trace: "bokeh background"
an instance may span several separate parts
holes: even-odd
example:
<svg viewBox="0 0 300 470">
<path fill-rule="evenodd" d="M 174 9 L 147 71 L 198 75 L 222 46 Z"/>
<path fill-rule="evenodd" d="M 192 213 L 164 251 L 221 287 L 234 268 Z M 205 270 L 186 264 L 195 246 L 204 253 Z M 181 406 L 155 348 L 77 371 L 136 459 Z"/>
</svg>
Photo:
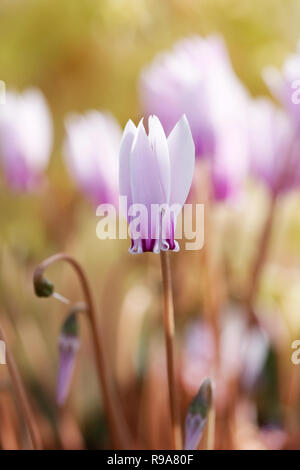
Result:
<svg viewBox="0 0 300 470">
<path fill-rule="evenodd" d="M 139 72 L 160 50 L 170 48 L 175 40 L 193 34 L 204 36 L 216 32 L 223 35 L 236 73 L 253 96 L 270 95 L 261 77 L 263 67 L 270 64 L 280 67 L 286 55 L 295 50 L 300 30 L 300 4 L 298 0 L 108 0 L 0 0 L 0 77 L 9 89 L 21 90 L 33 86 L 40 88 L 46 97 L 54 121 L 54 144 L 45 188 L 38 194 L 14 193 L 0 180 L 0 318 L 26 386 L 46 448 L 106 448 L 110 445 L 94 368 L 92 349 L 86 322 L 81 318 L 81 345 L 70 396 L 62 410 L 55 403 L 56 376 L 58 360 L 57 340 L 66 307 L 54 299 L 39 299 L 34 296 L 32 278 L 35 266 L 44 258 L 58 251 L 67 251 L 82 263 L 91 281 L 99 310 L 99 325 L 103 332 L 111 369 L 116 379 L 122 405 L 133 432 L 143 443 L 136 446 L 151 448 L 166 448 L 170 442 L 161 315 L 161 296 L 159 258 L 153 255 L 134 257 L 128 253 L 128 241 L 101 241 L 97 239 L 95 210 L 70 180 L 62 158 L 62 145 L 65 131 L 63 121 L 68 112 L 92 109 L 107 110 L 113 113 L 123 127 L 130 117 L 137 123 L 141 115 L 138 87 Z M 300 269 L 300 199 L 297 191 L 281 199 L 277 207 L 268 258 L 263 270 L 257 300 L 262 316 L 270 326 L 270 345 L 260 387 L 240 394 L 234 411 L 222 403 L 217 429 L 217 448 L 299 448 L 300 437 L 299 370 L 291 362 L 291 342 L 300 337 Z M 267 197 L 261 185 L 253 181 L 248 184 L 245 197 L 237 208 L 220 203 L 214 208 L 211 241 L 215 265 L 219 266 L 219 298 L 222 310 L 239 310 L 249 271 L 266 214 Z M 202 253 L 182 252 L 172 258 L 181 383 L 183 419 L 188 404 L 205 376 L 212 374 L 207 357 L 209 346 L 201 336 L 194 338 L 198 325 L 206 315 Z M 19 448 L 29 445 L 5 366 L 0 366 L 0 447 Z M 74 301 L 82 299 L 76 279 L 68 267 L 61 265 L 49 269 L 48 277 L 54 282 L 57 291 Z M 205 344 L 204 354 L 199 343 Z"/>
</svg>

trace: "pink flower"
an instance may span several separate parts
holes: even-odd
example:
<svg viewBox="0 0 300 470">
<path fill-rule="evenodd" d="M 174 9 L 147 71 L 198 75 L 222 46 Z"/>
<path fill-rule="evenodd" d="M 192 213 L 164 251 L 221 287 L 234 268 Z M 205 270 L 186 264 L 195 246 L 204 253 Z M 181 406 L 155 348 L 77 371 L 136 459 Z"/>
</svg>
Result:
<svg viewBox="0 0 300 470">
<path fill-rule="evenodd" d="M 68 117 L 65 124 L 67 133 L 64 146 L 65 159 L 68 169 L 73 180 L 80 189 L 96 206 L 102 203 L 116 203 L 118 195 L 118 154 L 121 137 L 121 129 L 114 117 L 109 114 L 96 111 L 89 111 L 85 115 L 73 114 Z"/>
<path fill-rule="evenodd" d="M 283 65 L 281 71 L 271 66 L 267 67 L 263 72 L 263 76 L 265 81 L 274 97 L 279 101 L 295 121 L 296 125 L 300 130 L 300 40 L 298 44 L 297 52 L 288 56 Z"/>
<path fill-rule="evenodd" d="M 185 113 L 190 124 L 196 150 L 196 157 L 210 157 L 212 169 L 212 185 L 215 198 L 221 200 L 234 196 L 238 193 L 248 170 L 247 146 L 245 112 L 248 96 L 244 88 L 234 73 L 227 51 L 222 38 L 215 36 L 210 36 L 205 39 L 196 36 L 176 42 L 172 51 L 158 55 L 150 66 L 144 69 L 141 76 L 141 97 L 143 109 L 146 114 L 155 114 L 159 117 L 167 135 L 181 116 Z"/>
<path fill-rule="evenodd" d="M 134 213 L 129 210 L 137 208 L 139 213 L 141 209 L 138 205 L 142 205 L 146 212 L 143 212 L 140 223 L 140 230 L 135 234 L 131 228 L 132 245 L 130 249 L 131 253 L 140 253 L 148 251 L 157 253 L 161 250 L 171 250 L 176 251 L 180 248 L 174 238 L 176 219 L 188 195 L 193 177 L 195 154 L 194 145 L 189 125 L 185 115 L 179 120 L 167 139 L 159 119 L 155 116 L 149 116 L 149 132 L 147 136 L 142 120 L 136 128 L 132 121 L 128 121 L 124 131 L 120 149 L 120 167 L 119 171 L 120 187 L 120 194 L 127 197 L 127 204 L 129 208 L 128 222 L 132 225 Z M 159 206 L 157 217 L 152 217 L 154 205 Z M 161 205 L 166 205 L 161 211 Z"/>
<path fill-rule="evenodd" d="M 213 377 L 216 384 L 216 404 L 218 409 L 223 409 L 230 398 L 232 380 L 238 376 L 242 387 L 249 392 L 254 388 L 262 373 L 269 347 L 270 341 L 264 328 L 260 326 L 254 326 L 249 328 L 243 311 L 230 311 L 223 314 L 220 327 L 220 358 L 217 359 L 215 339 L 211 325 L 204 321 L 191 324 L 185 333 L 181 372 L 183 384 L 189 394 L 195 394 L 200 384 L 208 374 Z M 216 370 L 216 362 L 220 360 L 218 370 Z"/>
<path fill-rule="evenodd" d="M 277 108 L 270 100 L 264 99 L 257 99 L 250 104 L 249 117 L 249 140 L 251 159 L 251 167 L 253 174 L 263 181 L 274 195 L 280 194 L 297 187 L 300 185 L 300 138 L 297 134 L 294 124 L 283 111 Z"/>
<path fill-rule="evenodd" d="M 52 145 L 52 125 L 49 110 L 45 100 L 41 92 L 36 89 L 28 89 L 24 93 L 8 92 L 6 95 L 6 100 L 5 104 L 0 106 L 0 151 L 5 179 L 11 188 L 15 190 L 26 191 L 34 190 L 41 182 L 43 173 L 48 164 Z"/>
</svg>

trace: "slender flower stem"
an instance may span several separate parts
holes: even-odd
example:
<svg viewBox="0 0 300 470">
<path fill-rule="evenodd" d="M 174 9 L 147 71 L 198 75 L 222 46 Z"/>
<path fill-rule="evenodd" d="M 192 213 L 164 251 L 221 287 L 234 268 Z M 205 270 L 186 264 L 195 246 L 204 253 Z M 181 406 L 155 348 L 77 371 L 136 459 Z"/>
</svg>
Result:
<svg viewBox="0 0 300 470">
<path fill-rule="evenodd" d="M 164 324 L 166 347 L 167 366 L 170 407 L 172 426 L 172 430 L 173 446 L 176 451 L 182 449 L 182 434 L 180 418 L 178 394 L 176 385 L 175 354 L 175 329 L 174 312 L 172 288 L 169 253 L 162 250 L 160 255 L 161 263 L 161 267 L 163 284 L 164 298 Z"/>
<path fill-rule="evenodd" d="M 0 325 L 0 339 L 4 341 L 6 345 L 6 360 L 9 372 L 19 405 L 22 411 L 24 419 L 26 423 L 28 429 L 31 447 L 35 450 L 42 450 L 42 443 L 38 427 L 31 409 L 25 389 L 19 372 L 9 347 L 2 327 Z"/>
<path fill-rule="evenodd" d="M 46 268 L 58 261 L 64 261 L 70 264 L 76 272 L 79 278 L 84 294 L 86 304 L 88 308 L 87 315 L 90 323 L 92 339 L 94 347 L 95 357 L 100 388 L 102 390 L 104 405 L 107 415 L 108 423 L 112 440 L 116 448 L 127 449 L 131 449 L 131 443 L 130 434 L 120 406 L 120 404 L 116 395 L 107 363 L 102 335 L 97 325 L 96 314 L 94 303 L 87 277 L 79 263 L 72 257 L 63 253 L 59 253 L 46 259 L 37 267 L 34 275 L 35 279 L 41 278 Z"/>
<path fill-rule="evenodd" d="M 212 257 L 212 226 L 211 213 L 213 209 L 211 200 L 207 200 L 206 204 L 204 228 L 205 232 L 205 245 L 202 252 L 204 273 L 205 289 L 205 311 L 211 323 L 213 332 L 215 338 L 217 365 L 220 363 L 220 329 L 219 325 L 220 317 L 220 285 L 219 273 L 214 265 Z"/>
<path fill-rule="evenodd" d="M 267 253 L 272 231 L 274 215 L 275 211 L 276 203 L 276 198 L 274 195 L 271 199 L 264 227 L 261 236 L 257 252 L 257 255 L 254 262 L 250 278 L 248 292 L 246 298 L 246 304 L 250 320 L 255 321 L 255 317 L 253 309 L 253 304 L 260 278 L 263 266 L 267 256 Z"/>
<path fill-rule="evenodd" d="M 204 292 L 204 314 L 206 318 L 211 324 L 215 340 L 216 352 L 216 365 L 219 366 L 220 360 L 220 314 L 221 310 L 220 267 L 218 262 L 217 265 L 213 258 L 213 236 L 214 230 L 212 217 L 214 212 L 214 207 L 211 169 L 209 163 L 201 168 L 201 172 L 197 174 L 196 202 L 203 202 L 205 207 L 204 216 L 204 244 L 203 248 L 199 253 L 201 257 L 201 271 L 203 268 Z"/>
<path fill-rule="evenodd" d="M 208 415 L 207 428 L 206 450 L 214 450 L 215 440 L 215 419 L 216 417 L 215 406 L 214 403 L 212 407 L 210 410 Z"/>
</svg>

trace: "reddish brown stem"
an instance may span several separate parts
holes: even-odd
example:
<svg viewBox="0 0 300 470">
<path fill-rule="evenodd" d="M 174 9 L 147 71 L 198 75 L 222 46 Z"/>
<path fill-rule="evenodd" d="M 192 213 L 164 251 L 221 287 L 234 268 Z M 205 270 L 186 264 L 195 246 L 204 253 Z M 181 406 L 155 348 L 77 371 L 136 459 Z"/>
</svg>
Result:
<svg viewBox="0 0 300 470">
<path fill-rule="evenodd" d="M 42 442 L 37 424 L 35 420 L 34 415 L 30 406 L 29 402 L 21 377 L 5 336 L 5 333 L 0 325 L 0 339 L 5 342 L 6 348 L 6 360 L 9 372 L 19 405 L 22 411 L 25 422 L 27 426 L 29 435 L 31 448 L 35 450 L 42 450 Z"/>
<path fill-rule="evenodd" d="M 127 449 L 131 449 L 131 442 L 130 435 L 120 404 L 116 395 L 106 358 L 105 349 L 102 335 L 97 325 L 95 305 L 91 292 L 87 277 L 79 263 L 72 257 L 63 253 L 58 253 L 44 260 L 37 268 L 35 272 L 35 279 L 41 278 L 46 268 L 58 261 L 64 261 L 70 264 L 76 272 L 79 278 L 83 291 L 86 304 L 88 308 L 87 313 L 89 320 L 91 329 L 91 333 L 94 347 L 95 357 L 100 388 L 102 390 L 104 405 L 107 415 L 109 429 L 113 443 L 116 448 Z"/>
<path fill-rule="evenodd" d="M 271 197 L 270 203 L 267 216 L 258 247 L 257 254 L 253 266 L 250 277 L 249 286 L 246 298 L 246 302 L 247 308 L 249 314 L 250 320 L 255 320 L 253 305 L 258 286 L 260 279 L 263 267 L 267 256 L 268 248 L 271 236 L 274 216 L 276 203 L 276 197 Z"/>
<path fill-rule="evenodd" d="M 175 330 L 174 311 L 172 289 L 171 274 L 169 254 L 168 252 L 162 251 L 160 256 L 163 285 L 164 303 L 164 324 L 166 347 L 167 370 L 168 374 L 168 382 L 172 431 L 173 447 L 176 451 L 182 449 L 182 435 L 180 419 L 179 404 L 178 393 L 176 383 L 175 354 Z"/>
<path fill-rule="evenodd" d="M 220 281 L 219 270 L 214 265 L 212 254 L 213 245 L 212 242 L 212 225 L 211 214 L 213 209 L 211 201 L 207 199 L 206 203 L 204 228 L 205 232 L 205 245 L 202 252 L 204 273 L 205 289 L 205 312 L 211 323 L 215 339 L 216 351 L 216 363 L 219 364 L 220 358 L 220 330 L 219 326 L 220 308 Z"/>
<path fill-rule="evenodd" d="M 213 256 L 213 222 L 212 218 L 214 209 L 211 168 L 208 163 L 201 166 L 201 172 L 197 174 L 197 187 L 196 194 L 197 202 L 201 202 L 205 204 L 204 219 L 204 245 L 201 254 L 201 258 L 204 277 L 204 313 L 207 319 L 211 324 L 215 338 L 216 352 L 216 364 L 218 365 L 220 361 L 220 329 L 219 325 L 221 306 L 220 271 L 219 263 L 214 261 Z"/>
</svg>

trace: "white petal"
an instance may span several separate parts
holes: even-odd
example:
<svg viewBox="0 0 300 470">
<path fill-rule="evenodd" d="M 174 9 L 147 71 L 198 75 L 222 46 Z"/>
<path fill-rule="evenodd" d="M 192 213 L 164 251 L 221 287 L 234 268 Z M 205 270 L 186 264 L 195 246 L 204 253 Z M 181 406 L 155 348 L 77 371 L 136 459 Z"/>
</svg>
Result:
<svg viewBox="0 0 300 470">
<path fill-rule="evenodd" d="M 157 161 L 158 169 L 159 173 L 159 177 L 162 189 L 165 193 L 164 197 L 165 201 L 163 202 L 168 202 L 170 197 L 170 166 L 169 151 L 166 136 L 162 126 L 159 120 L 156 116 L 149 116 L 149 140 Z"/>
<path fill-rule="evenodd" d="M 132 203 L 132 197 L 130 177 L 130 156 L 133 143 L 137 130 L 137 129 L 133 122 L 129 120 L 126 125 L 124 131 L 120 146 L 119 157 L 119 180 L 120 196 L 126 196 L 128 205 L 129 207 Z"/>
<path fill-rule="evenodd" d="M 178 122 L 170 134 L 167 140 L 168 142 L 171 170 L 171 185 L 170 204 L 178 204 L 181 206 L 184 204 L 190 190 L 194 171 L 195 159 L 195 147 L 191 132 L 190 127 L 185 115 L 178 121 Z"/>
<path fill-rule="evenodd" d="M 167 182 L 170 177 L 170 174 L 162 174 L 161 167 L 158 163 L 157 154 L 150 144 L 150 142 L 142 122 L 141 122 L 138 127 L 134 143 L 133 143 L 131 155 L 131 186 L 133 199 L 133 203 L 138 203 L 143 204 L 150 208 L 151 204 L 161 204 L 166 202 L 166 194 Z M 156 137 L 153 141 L 157 142 Z"/>
</svg>

